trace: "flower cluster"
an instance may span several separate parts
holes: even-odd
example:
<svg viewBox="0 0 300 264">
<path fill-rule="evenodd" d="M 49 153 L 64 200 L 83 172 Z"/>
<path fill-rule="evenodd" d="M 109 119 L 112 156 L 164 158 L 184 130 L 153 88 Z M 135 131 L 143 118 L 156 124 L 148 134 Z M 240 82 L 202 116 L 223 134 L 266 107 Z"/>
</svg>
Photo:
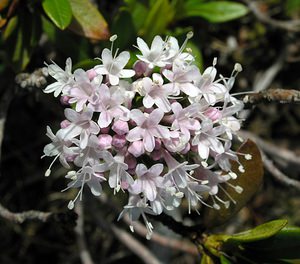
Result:
<svg viewBox="0 0 300 264">
<path fill-rule="evenodd" d="M 243 103 L 230 94 L 237 73 L 241 71 L 241 66 L 237 63 L 229 79 L 221 76 L 217 80 L 216 60 L 202 74 L 194 64 L 195 59 L 191 50 L 185 47 L 188 40 L 193 35 L 189 33 L 181 48 L 176 38 L 168 37 L 164 40 L 159 36 L 155 36 L 150 48 L 141 38 L 137 38 L 137 47 L 140 52 L 132 69 L 125 69 L 130 57 L 130 52 L 124 51 L 118 54 L 118 48 L 114 53 L 113 46 L 116 35 L 111 38 L 111 49 L 106 48 L 101 52 L 100 64 L 89 70 L 76 69 L 73 73 L 71 59 L 67 59 L 65 71 L 54 63 L 48 66 L 48 73 L 57 81 L 44 88 L 46 93 L 54 93 L 54 97 L 61 96 L 61 102 L 68 106 L 64 112 L 66 119 L 61 122 L 61 127 L 55 134 L 47 126 L 47 136 L 53 141 L 44 147 L 44 156 L 53 157 L 53 161 L 46 172 L 46 176 L 51 175 L 51 167 L 57 159 L 69 170 L 66 176 L 70 181 L 67 188 L 79 188 L 77 196 L 69 202 L 68 208 L 73 209 L 75 200 L 82 199 L 85 184 L 95 196 L 102 195 L 102 184 L 107 184 L 114 190 L 114 194 L 121 190 L 129 194 L 128 202 L 120 216 L 127 212 L 132 221 L 137 221 L 141 216 L 145 222 L 150 238 L 153 227 L 147 219 L 146 214 L 158 215 L 179 207 L 183 199 L 187 200 L 189 213 L 192 209 L 197 210 L 208 194 L 212 197 L 213 204 L 207 205 L 219 210 L 221 206 L 229 207 L 230 200 L 222 200 L 218 195 L 220 184 L 238 176 L 231 169 L 230 160 L 238 161 L 238 155 L 251 156 L 234 152 L 231 148 L 231 141 L 240 127 L 240 120 L 235 116 L 243 107 Z M 230 185 L 238 192 L 242 191 L 241 187 Z M 244 172 L 242 164 L 239 169 Z"/>
</svg>

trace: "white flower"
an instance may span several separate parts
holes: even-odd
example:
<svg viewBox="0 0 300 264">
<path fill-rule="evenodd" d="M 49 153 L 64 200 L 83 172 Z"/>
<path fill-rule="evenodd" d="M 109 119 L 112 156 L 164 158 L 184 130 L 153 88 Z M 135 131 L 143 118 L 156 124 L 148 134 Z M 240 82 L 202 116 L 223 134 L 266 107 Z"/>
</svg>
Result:
<svg viewBox="0 0 300 264">
<path fill-rule="evenodd" d="M 159 124 L 164 115 L 163 111 L 159 108 L 152 110 L 152 112 L 147 116 L 138 109 L 133 109 L 131 112 L 131 119 L 138 125 L 130 130 L 126 137 L 129 142 L 134 142 L 142 139 L 144 144 L 145 150 L 149 152 L 153 152 L 155 145 L 155 138 L 169 138 L 170 134 L 168 128 Z"/>
<path fill-rule="evenodd" d="M 160 36 L 155 36 L 151 45 L 150 49 L 144 40 L 138 37 L 137 40 L 137 45 L 139 50 L 141 51 L 142 55 L 137 55 L 138 59 L 147 63 L 149 67 L 150 68 L 154 68 L 154 66 L 164 67 L 166 64 L 164 55 L 165 43 Z"/>
<path fill-rule="evenodd" d="M 130 56 L 129 52 L 125 51 L 121 52 L 118 56 L 113 57 L 112 52 L 112 51 L 106 48 L 102 51 L 101 59 L 102 57 L 102 65 L 95 66 L 95 71 L 99 74 L 103 75 L 107 75 L 110 83 L 112 85 L 118 85 L 119 81 L 119 78 L 129 78 L 135 75 L 135 71 L 133 70 L 127 69 L 123 69 L 126 65 L 128 62 L 130 58 Z"/>
<path fill-rule="evenodd" d="M 143 84 L 142 89 L 140 92 L 141 95 L 144 96 L 143 101 L 143 105 L 147 108 L 151 108 L 154 104 L 163 111 L 165 112 L 169 112 L 171 110 L 171 106 L 169 100 L 168 101 L 168 96 L 172 94 L 172 89 L 171 87 L 163 86 L 163 79 L 161 75 L 157 73 L 154 73 L 152 77 L 153 81 L 148 77 L 144 78 L 143 78 L 142 82 Z"/>
<path fill-rule="evenodd" d="M 44 90 L 45 93 L 50 93 L 54 92 L 54 96 L 57 97 L 62 92 L 66 92 L 63 90 L 67 90 L 66 91 L 73 85 L 74 81 L 73 75 L 71 71 L 72 69 L 72 63 L 71 58 L 67 58 L 66 63 L 65 70 L 62 69 L 56 64 L 55 63 L 48 65 L 48 72 L 50 76 L 57 80 L 57 81 L 47 86 Z"/>
<path fill-rule="evenodd" d="M 81 113 L 77 113 L 77 112 L 69 108 L 67 108 L 64 112 L 66 117 L 71 123 L 69 126 L 61 130 L 65 139 L 71 140 L 75 137 L 79 135 L 80 135 L 80 141 L 79 146 L 83 149 L 87 146 L 90 133 L 91 134 L 98 134 L 100 130 L 99 126 L 93 121 L 91 120 L 92 118 L 93 112 L 89 109 Z"/>
</svg>

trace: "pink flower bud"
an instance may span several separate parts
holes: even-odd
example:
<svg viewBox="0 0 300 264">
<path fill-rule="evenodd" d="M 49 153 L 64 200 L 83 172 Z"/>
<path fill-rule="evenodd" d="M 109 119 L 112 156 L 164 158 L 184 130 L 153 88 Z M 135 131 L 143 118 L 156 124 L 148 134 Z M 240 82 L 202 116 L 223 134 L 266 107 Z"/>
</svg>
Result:
<svg viewBox="0 0 300 264">
<path fill-rule="evenodd" d="M 129 147 L 128 150 L 129 154 L 130 152 L 133 156 L 138 157 L 145 153 L 144 145 L 142 141 L 137 141 L 133 142 Z"/>
<path fill-rule="evenodd" d="M 153 160 L 156 161 L 160 160 L 162 157 L 162 152 L 159 150 L 155 150 L 153 151 L 152 151 L 150 155 Z"/>
<path fill-rule="evenodd" d="M 69 126 L 71 123 L 69 120 L 64 120 L 60 123 L 60 127 L 63 129 Z"/>
<path fill-rule="evenodd" d="M 62 105 L 67 105 L 68 106 L 71 104 L 69 103 L 70 97 L 65 95 L 60 97 L 60 101 Z"/>
<path fill-rule="evenodd" d="M 98 136 L 99 142 L 99 147 L 102 149 L 106 149 L 111 148 L 112 141 L 112 137 L 110 135 L 106 134 L 101 134 Z"/>
<path fill-rule="evenodd" d="M 101 133 L 104 134 L 108 134 L 110 130 L 110 127 L 103 127 L 105 128 L 101 128 Z"/>
<path fill-rule="evenodd" d="M 182 154 L 186 154 L 190 151 L 191 147 L 189 143 L 187 143 L 185 147 L 180 153 Z"/>
<path fill-rule="evenodd" d="M 155 138 L 155 145 L 154 149 L 157 150 L 159 150 L 161 147 L 161 140 L 159 138 Z"/>
<path fill-rule="evenodd" d="M 133 65 L 133 69 L 135 70 L 137 78 L 138 77 L 139 77 L 143 75 L 148 71 L 148 67 L 146 63 L 142 61 L 138 61 Z"/>
<path fill-rule="evenodd" d="M 95 70 L 93 69 L 91 69 L 86 72 L 88 76 L 89 79 L 92 80 L 97 76 L 97 74 Z"/>
<path fill-rule="evenodd" d="M 118 121 L 115 121 L 112 127 L 112 130 L 118 134 L 118 135 L 122 135 L 127 134 L 129 130 L 128 123 L 124 121 L 120 120 L 116 120 Z"/>
<path fill-rule="evenodd" d="M 128 153 L 129 154 L 126 154 L 124 161 L 128 166 L 128 169 L 135 169 L 136 165 L 137 165 L 137 161 L 135 157 L 132 155 Z"/>
<path fill-rule="evenodd" d="M 69 162 L 74 162 L 74 161 L 77 156 L 78 155 L 65 155 L 66 161 Z"/>
<path fill-rule="evenodd" d="M 124 147 L 127 141 L 125 137 L 125 135 L 115 135 L 112 137 L 112 141 L 111 143 L 115 148 L 120 149 Z"/>
<path fill-rule="evenodd" d="M 205 112 L 204 115 L 211 119 L 213 121 L 215 121 L 221 118 L 222 116 L 222 114 L 220 110 L 216 108 L 212 107 L 208 108 Z"/>
<path fill-rule="evenodd" d="M 198 146 L 196 145 L 190 145 L 190 150 L 193 152 L 198 152 Z"/>
</svg>

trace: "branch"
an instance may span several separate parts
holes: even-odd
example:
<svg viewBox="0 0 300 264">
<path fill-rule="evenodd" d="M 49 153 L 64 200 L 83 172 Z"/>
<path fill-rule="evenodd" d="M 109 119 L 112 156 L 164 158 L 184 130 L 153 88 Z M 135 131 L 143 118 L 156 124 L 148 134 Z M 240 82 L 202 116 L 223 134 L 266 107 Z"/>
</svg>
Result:
<svg viewBox="0 0 300 264">
<path fill-rule="evenodd" d="M 90 254 L 87 248 L 84 232 L 84 220 L 83 203 L 81 202 L 79 202 L 75 204 L 75 211 L 77 214 L 78 215 L 77 224 L 75 228 L 75 232 L 77 236 L 77 243 L 79 250 L 81 260 L 82 264 L 94 264 L 94 263 Z"/>
<path fill-rule="evenodd" d="M 279 147 L 278 146 L 264 140 L 255 134 L 248 131 L 240 130 L 237 134 L 243 138 L 249 138 L 253 140 L 263 151 L 273 156 L 278 157 L 287 161 L 290 163 L 294 163 L 295 164 L 300 165 L 300 157 L 298 156 L 293 152 L 287 149 Z"/>
<path fill-rule="evenodd" d="M 89 206 L 90 213 L 95 217 L 92 218 L 96 219 L 98 226 L 105 231 L 113 233 L 117 239 L 121 242 L 129 249 L 140 258 L 143 260 L 143 263 L 150 264 L 160 264 L 160 261 L 153 255 L 151 251 L 150 251 L 131 235 L 127 232 L 117 227 L 112 223 L 110 223 L 105 219 L 100 215 L 102 214 L 97 213 L 96 207 L 94 206 Z M 117 207 L 111 207 L 114 211 Z M 105 197 L 105 195 L 101 194 L 100 198 L 101 196 Z M 95 205 L 95 203 L 92 203 L 92 205 Z"/>
<path fill-rule="evenodd" d="M 300 101 L 300 91 L 291 89 L 270 89 L 263 91 L 246 95 L 243 99 L 243 103 L 251 105 L 268 102 L 287 103 L 299 103 Z"/>
<path fill-rule="evenodd" d="M 171 248 L 191 254 L 195 255 L 199 255 L 199 253 L 197 247 L 192 243 L 186 240 L 179 240 L 172 238 L 163 236 L 155 232 L 153 232 L 151 237 L 151 241 L 155 242 L 163 246 Z M 136 233 L 144 237 L 146 236 L 147 232 L 147 230 L 145 226 L 138 222 L 131 223 L 128 214 L 124 214 L 123 218 L 122 219 L 127 225 L 131 225 L 132 224 Z M 117 205 L 107 198 L 107 197 L 104 193 L 99 196 L 99 200 L 106 205 L 113 209 L 116 214 L 119 214 L 121 210 Z M 179 223 L 174 220 L 176 223 Z M 168 227 L 171 229 L 171 227 L 167 226 Z"/>
<path fill-rule="evenodd" d="M 119 228 L 112 224 L 111 229 L 114 234 L 118 240 L 119 240 L 128 248 L 134 253 L 138 256 L 147 264 L 160 264 L 161 262 L 144 246 L 137 240 L 131 235 L 125 231 Z"/>
<path fill-rule="evenodd" d="M 248 6 L 248 7 L 257 18 L 259 20 L 264 23 L 276 28 L 278 28 L 293 32 L 299 32 L 300 30 L 300 20 L 293 20 L 287 21 L 277 20 L 270 17 L 264 13 L 260 11 L 257 5 L 256 1 L 247 0 L 243 0 Z"/>
<path fill-rule="evenodd" d="M 275 179 L 276 179 L 282 183 L 287 186 L 291 186 L 299 190 L 300 190 L 300 181 L 295 180 L 290 178 L 278 169 L 270 159 L 262 152 L 261 153 L 262 157 L 265 168 L 273 175 Z"/>
<path fill-rule="evenodd" d="M 33 211 L 35 210 L 26 211 L 19 213 L 14 213 L 10 211 L 1 204 L 0 205 L 0 216 L 3 218 L 16 223 L 22 223 L 27 220 L 38 220 L 44 222 L 46 222 L 52 215 L 52 213 L 51 212 Z"/>
</svg>

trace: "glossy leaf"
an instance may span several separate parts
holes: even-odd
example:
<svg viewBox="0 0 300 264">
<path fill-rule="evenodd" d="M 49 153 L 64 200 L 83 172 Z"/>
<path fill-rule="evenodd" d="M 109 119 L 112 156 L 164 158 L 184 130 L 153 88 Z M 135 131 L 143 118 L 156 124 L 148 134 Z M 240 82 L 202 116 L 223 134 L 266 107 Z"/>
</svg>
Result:
<svg viewBox="0 0 300 264">
<path fill-rule="evenodd" d="M 15 72 L 19 72 L 25 69 L 29 62 L 33 51 L 38 42 L 41 30 L 41 22 L 39 16 L 31 16 L 31 14 L 25 12 L 17 17 L 10 19 L 9 23 L 3 35 L 4 44 L 5 48 L 5 55 L 4 59 L 8 65 L 12 67 Z"/>
<path fill-rule="evenodd" d="M 72 10 L 74 19 L 73 20 L 69 27 L 72 31 L 80 35 L 91 39 L 98 40 L 103 40 L 108 39 L 110 35 L 107 23 L 100 12 L 98 10 L 89 0 L 69 0 L 71 5 Z"/>
<path fill-rule="evenodd" d="M 145 18 L 146 18 L 149 12 L 147 6 L 142 3 L 140 2 L 142 1 L 132 0 L 124 0 L 125 4 L 126 2 L 126 7 L 124 7 L 124 11 L 125 9 L 131 15 L 133 24 L 134 24 L 135 30 L 138 31 L 142 28 L 145 22 Z"/>
<path fill-rule="evenodd" d="M 231 264 L 232 262 L 223 255 L 221 255 L 220 258 L 220 263 L 223 264 Z"/>
<path fill-rule="evenodd" d="M 284 227 L 275 235 L 270 238 L 256 242 L 248 243 L 244 246 L 248 251 L 257 254 L 263 255 L 267 255 L 275 259 L 300 259 L 300 227 Z"/>
<path fill-rule="evenodd" d="M 287 222 L 287 220 L 274 220 L 258 226 L 250 230 L 248 230 L 244 232 L 232 235 L 228 240 L 228 242 L 230 241 L 243 243 L 256 241 L 265 239 L 273 236 L 279 232 L 282 228 L 286 226 Z"/>
<path fill-rule="evenodd" d="M 119 47 L 121 50 L 126 48 L 132 40 L 133 39 L 135 39 L 136 35 L 135 27 L 132 18 L 131 14 L 126 10 L 124 10 L 119 13 L 114 20 L 114 22 L 111 29 L 114 35 L 115 33 L 118 37 L 115 43 L 115 45 Z"/>
<path fill-rule="evenodd" d="M 63 30 L 71 23 L 72 17 L 72 10 L 70 4 L 68 0 L 43 0 L 42 5 L 42 6 L 44 10 L 47 15 L 56 26 L 62 30 Z"/>
<path fill-rule="evenodd" d="M 216 264 L 211 257 L 205 254 L 205 253 L 203 254 L 202 255 L 201 260 L 201 264 Z"/>
<path fill-rule="evenodd" d="M 247 140 L 238 150 L 239 153 L 251 154 L 252 158 L 251 160 L 246 160 L 243 156 L 239 156 L 239 161 L 243 166 L 246 172 L 242 173 L 238 170 L 239 164 L 235 162 L 232 162 L 232 171 L 238 175 L 237 179 L 228 181 L 233 185 L 237 187 L 237 185 L 243 188 L 243 193 L 237 193 L 234 188 L 233 188 L 228 185 L 223 185 L 223 187 L 227 193 L 219 191 L 218 195 L 221 199 L 225 200 L 229 200 L 229 195 L 236 203 L 231 203 L 229 208 L 221 207 L 221 209 L 217 210 L 209 208 L 205 208 L 203 215 L 204 216 L 203 223 L 207 228 L 219 225 L 224 223 L 239 211 L 243 207 L 244 207 L 257 191 L 258 191 L 262 184 L 263 174 L 263 164 L 261 158 L 260 152 L 255 143 L 251 140 Z"/>
<path fill-rule="evenodd" d="M 175 13 L 174 8 L 173 10 L 172 6 L 168 0 L 156 0 L 158 1 L 153 1 L 153 5 L 151 6 L 147 16 L 145 19 L 144 25 L 138 33 L 143 36 L 149 41 L 152 40 L 155 35 L 159 35 L 163 33 L 166 29 L 169 24 L 173 20 Z"/>
<path fill-rule="evenodd" d="M 216 23 L 225 22 L 231 20 L 236 19 L 245 15 L 248 13 L 248 9 L 244 4 L 228 1 L 220 1 L 204 2 L 192 0 L 184 1 L 184 10 L 180 17 L 202 17 L 210 22 Z"/>
</svg>

